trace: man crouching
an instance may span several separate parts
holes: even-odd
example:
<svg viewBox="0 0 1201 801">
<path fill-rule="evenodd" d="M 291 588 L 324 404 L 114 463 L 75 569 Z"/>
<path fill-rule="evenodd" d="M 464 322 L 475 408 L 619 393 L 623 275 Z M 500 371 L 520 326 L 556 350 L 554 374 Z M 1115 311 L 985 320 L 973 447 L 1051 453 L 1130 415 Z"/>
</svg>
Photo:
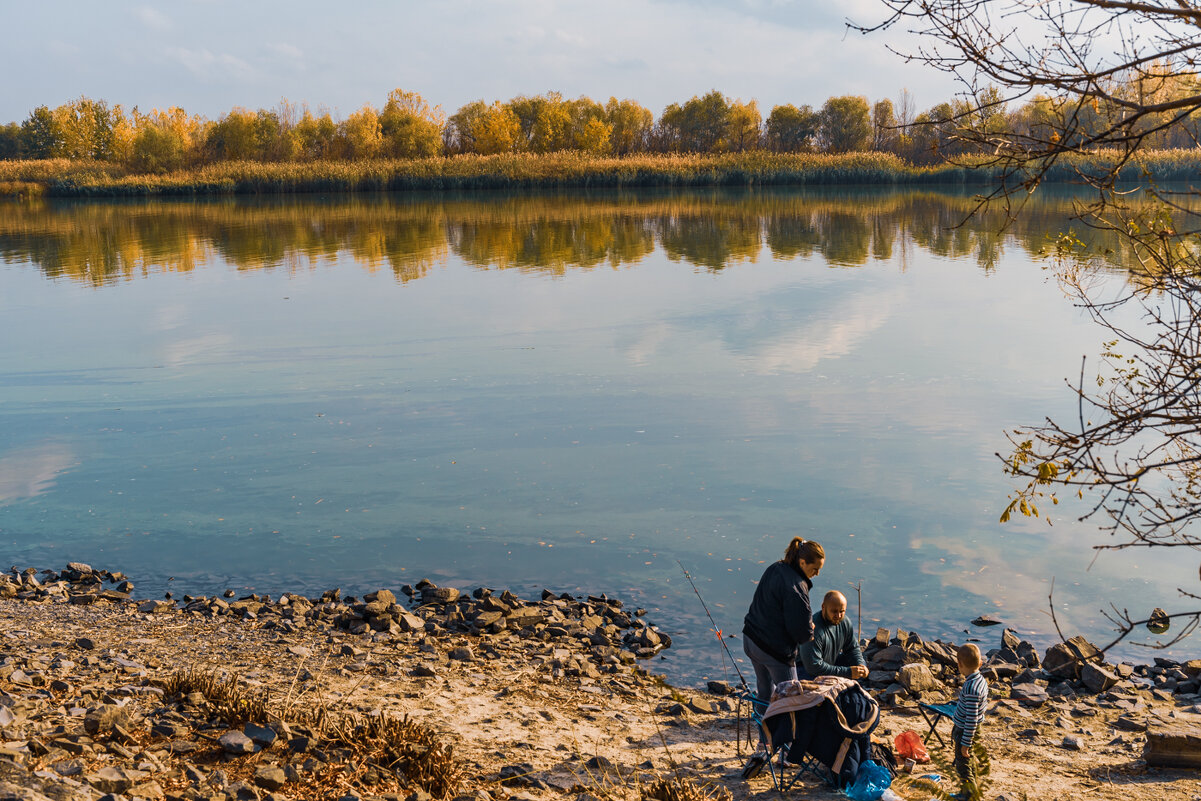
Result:
<svg viewBox="0 0 1201 801">
<path fill-rule="evenodd" d="M 813 616 L 813 638 L 801 646 L 799 653 L 802 667 L 809 677 L 828 675 L 854 679 L 867 678 L 868 671 L 850 621 L 846 617 L 847 601 L 844 595 L 837 591 L 830 591 L 824 597 L 820 611 Z"/>
</svg>

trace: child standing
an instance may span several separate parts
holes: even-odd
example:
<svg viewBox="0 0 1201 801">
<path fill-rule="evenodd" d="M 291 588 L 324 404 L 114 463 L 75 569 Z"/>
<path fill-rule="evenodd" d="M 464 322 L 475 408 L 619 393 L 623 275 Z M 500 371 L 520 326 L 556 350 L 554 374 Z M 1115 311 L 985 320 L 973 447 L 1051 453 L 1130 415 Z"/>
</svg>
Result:
<svg viewBox="0 0 1201 801">
<path fill-rule="evenodd" d="M 960 691 L 953 720 L 952 739 L 954 750 L 954 765 L 962 784 L 961 792 L 955 798 L 960 799 L 971 799 L 976 796 L 975 775 L 972 761 L 971 748 L 976 731 L 984 716 L 988 697 L 988 684 L 979 671 L 982 661 L 981 653 L 975 644 L 966 644 L 958 649 L 957 656 L 959 672 L 966 677 Z"/>
</svg>

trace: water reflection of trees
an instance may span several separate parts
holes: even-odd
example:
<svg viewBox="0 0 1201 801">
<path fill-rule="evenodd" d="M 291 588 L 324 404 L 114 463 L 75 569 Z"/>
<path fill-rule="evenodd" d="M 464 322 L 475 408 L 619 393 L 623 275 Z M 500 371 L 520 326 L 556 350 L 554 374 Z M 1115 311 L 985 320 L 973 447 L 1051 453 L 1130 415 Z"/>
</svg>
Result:
<svg viewBox="0 0 1201 801">
<path fill-rule="evenodd" d="M 950 258 L 972 257 L 989 270 L 1007 246 L 1035 253 L 1068 224 L 1072 200 L 1052 198 L 1033 203 L 1000 234 L 1005 219 L 997 212 L 963 220 L 974 204 L 968 195 L 907 192 L 706 191 L 702 192 L 574 194 L 525 196 L 388 196 L 331 200 L 110 203 L 51 205 L 10 204 L 0 216 L 0 258 L 11 263 L 32 263 L 47 276 L 100 285 L 161 272 L 189 272 L 217 258 L 241 270 L 309 270 L 347 260 L 371 270 L 389 270 L 401 281 L 413 280 L 446 263 L 452 254 L 474 266 L 562 275 L 571 270 L 635 264 L 660 247 L 669 259 L 713 271 L 757 258 L 765 246 L 776 259 L 822 258 L 830 266 L 845 267 L 903 258 L 915 248 Z M 1123 256 L 1119 244 L 1095 233 L 1096 245 Z"/>
</svg>

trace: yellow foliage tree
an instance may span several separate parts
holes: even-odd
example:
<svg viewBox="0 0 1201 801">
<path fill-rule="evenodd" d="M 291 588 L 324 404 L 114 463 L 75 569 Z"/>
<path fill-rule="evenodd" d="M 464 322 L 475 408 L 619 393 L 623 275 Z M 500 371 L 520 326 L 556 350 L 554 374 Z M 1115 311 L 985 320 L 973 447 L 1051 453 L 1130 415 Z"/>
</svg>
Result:
<svg viewBox="0 0 1201 801">
<path fill-rule="evenodd" d="M 611 144 L 612 126 L 600 119 L 590 119 L 584 124 L 583 129 L 577 136 L 576 145 L 578 149 L 594 155 L 605 155 L 610 152 Z"/>
<path fill-rule="evenodd" d="M 493 154 L 513 151 L 521 133 L 520 123 L 515 113 L 497 100 L 474 121 L 472 132 L 475 152 L 482 154 Z"/>
<path fill-rule="evenodd" d="M 382 143 L 382 135 L 378 112 L 368 104 L 349 116 L 339 127 L 340 138 L 342 146 L 340 155 L 349 159 L 367 159 L 376 157 L 379 153 Z"/>
<path fill-rule="evenodd" d="M 399 158 L 418 158 L 435 156 L 441 150 L 443 134 L 446 118 L 439 106 L 430 107 L 418 93 L 404 91 L 398 88 L 392 91 L 379 117 L 383 155 Z"/>
</svg>

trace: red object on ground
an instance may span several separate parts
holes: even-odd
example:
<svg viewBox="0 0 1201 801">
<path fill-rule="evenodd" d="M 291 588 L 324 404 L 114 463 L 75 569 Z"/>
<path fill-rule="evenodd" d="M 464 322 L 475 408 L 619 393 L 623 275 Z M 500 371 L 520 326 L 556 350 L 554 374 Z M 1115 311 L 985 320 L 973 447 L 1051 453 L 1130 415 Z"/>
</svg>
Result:
<svg viewBox="0 0 1201 801">
<path fill-rule="evenodd" d="M 911 730 L 906 730 L 897 736 L 895 740 L 895 748 L 897 756 L 902 759 L 913 759 L 916 763 L 923 764 L 930 761 L 930 757 L 918 734 Z"/>
</svg>

